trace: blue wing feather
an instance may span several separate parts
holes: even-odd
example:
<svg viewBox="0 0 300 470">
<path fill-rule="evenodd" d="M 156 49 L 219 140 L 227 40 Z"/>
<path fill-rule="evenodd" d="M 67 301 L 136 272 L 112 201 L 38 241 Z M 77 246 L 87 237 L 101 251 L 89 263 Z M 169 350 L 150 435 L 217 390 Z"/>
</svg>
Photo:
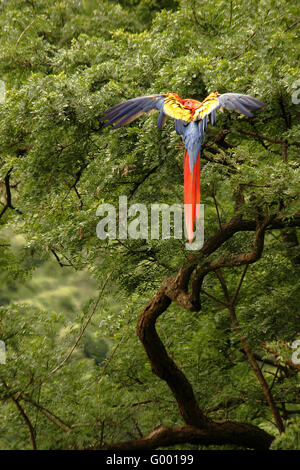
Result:
<svg viewBox="0 0 300 470">
<path fill-rule="evenodd" d="M 235 110 L 245 115 L 250 117 L 253 115 L 249 110 L 257 110 L 266 105 L 257 99 L 247 95 L 235 93 L 225 93 L 218 97 L 219 104 L 216 109 L 221 108 L 225 108 L 231 110 Z"/>
<path fill-rule="evenodd" d="M 132 121 L 142 114 L 142 113 L 146 113 L 152 110 L 162 110 L 165 98 L 164 95 L 152 95 L 132 99 L 122 103 L 116 105 L 108 109 L 104 114 L 100 120 L 102 122 L 107 121 L 102 128 L 104 128 L 112 124 L 115 124 L 114 128 L 120 127 Z"/>
<path fill-rule="evenodd" d="M 216 110 L 213 110 L 210 114 L 210 122 L 213 127 L 216 123 Z"/>
<path fill-rule="evenodd" d="M 167 116 L 163 111 L 163 109 L 159 114 L 157 125 L 159 129 L 162 129 L 164 126 L 165 122 L 167 118 Z"/>
<path fill-rule="evenodd" d="M 178 135 L 182 135 L 184 134 L 184 130 L 187 126 L 188 125 L 187 122 L 179 119 L 175 119 L 175 130 Z"/>
</svg>

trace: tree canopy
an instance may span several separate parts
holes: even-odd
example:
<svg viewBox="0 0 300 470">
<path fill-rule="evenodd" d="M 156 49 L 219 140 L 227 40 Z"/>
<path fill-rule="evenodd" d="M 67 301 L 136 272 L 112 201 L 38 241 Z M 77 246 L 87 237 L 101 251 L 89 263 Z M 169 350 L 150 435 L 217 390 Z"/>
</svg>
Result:
<svg viewBox="0 0 300 470">
<path fill-rule="evenodd" d="M 2 81 L 0 111 L 0 340 L 5 344 L 6 362 L 0 364 L 0 447 L 4 449 L 215 449 L 299 449 L 299 362 L 293 346 L 299 337 L 300 209 L 299 187 L 300 179 L 299 153 L 300 141 L 299 3 L 291 0 L 205 0 L 134 0 L 128 1 L 100 0 L 1 0 L 0 5 L 0 77 Z M 205 208 L 204 247 L 194 252 L 186 250 L 185 239 L 98 239 L 96 232 L 98 206 L 107 202 L 118 208 L 119 196 L 127 196 L 128 204 L 141 203 L 149 207 L 153 203 L 181 204 L 183 200 L 183 145 L 170 118 L 162 130 L 156 128 L 157 114 L 145 115 L 120 130 L 102 129 L 100 118 L 109 107 L 134 97 L 169 92 L 201 101 L 214 90 L 250 94 L 267 104 L 264 109 L 250 118 L 226 111 L 218 114 L 216 127 L 208 127 L 201 155 L 202 204 Z"/>
</svg>

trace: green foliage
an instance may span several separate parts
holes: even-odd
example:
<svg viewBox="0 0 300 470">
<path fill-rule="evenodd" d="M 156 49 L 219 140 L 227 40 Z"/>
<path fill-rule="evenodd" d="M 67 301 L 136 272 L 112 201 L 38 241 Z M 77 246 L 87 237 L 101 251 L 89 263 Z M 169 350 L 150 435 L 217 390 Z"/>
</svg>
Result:
<svg viewBox="0 0 300 470">
<path fill-rule="evenodd" d="M 135 331 L 138 315 L 165 278 L 175 274 L 188 255 L 180 240 L 99 240 L 96 235 L 97 207 L 104 202 L 118 205 L 119 195 L 127 195 L 130 203 L 183 203 L 182 145 L 169 118 L 162 132 L 156 128 L 157 115 L 148 115 L 117 131 L 102 130 L 98 120 L 107 108 L 123 100 L 154 93 L 176 92 L 181 96 L 202 100 L 209 91 L 250 93 L 266 103 L 266 108 L 251 119 L 228 112 L 218 114 L 216 128 L 208 128 L 202 162 L 202 201 L 205 205 L 205 238 L 219 230 L 216 203 L 222 224 L 229 221 L 234 211 L 234 193 L 242 187 L 245 202 L 241 211 L 245 220 L 256 220 L 259 210 L 288 220 L 300 210 L 298 149 L 300 140 L 299 106 L 291 101 L 299 75 L 299 30 L 294 23 L 299 16 L 299 6 L 292 0 L 213 1 L 167 0 L 96 1 L 4 0 L 0 1 L 0 77 L 6 84 L 6 101 L 0 105 L 0 221 L 1 227 L 0 254 L 0 337 L 7 345 L 7 364 L 0 364 L 0 447 L 4 449 L 31 449 L 29 429 L 11 397 L 18 397 L 33 426 L 38 449 L 78 449 L 98 444 L 101 434 L 105 442 L 137 438 L 161 424 L 173 426 L 183 424 L 172 395 L 166 384 L 154 376 Z M 261 388 L 242 351 L 239 337 L 232 326 L 226 307 L 203 294 L 201 312 L 193 314 L 173 304 L 158 322 L 158 330 L 169 352 L 191 381 L 201 407 L 213 418 L 252 422 L 276 435 L 275 425 Z M 280 231 L 270 230 L 266 235 L 264 256 L 248 268 L 236 307 L 241 330 L 260 359 L 259 363 L 279 407 L 290 407 L 298 401 L 299 384 L 295 370 L 285 368 L 292 354 L 290 346 L 299 330 L 299 244 L 285 244 Z M 253 232 L 238 232 L 218 249 L 217 255 L 228 256 L 252 250 Z M 297 420 L 273 443 L 273 449 L 299 448 Z M 89 324 L 68 362 L 54 372 L 74 345 L 95 305 L 95 299 L 109 273 L 111 277 Z M 231 294 L 235 293 L 242 273 L 241 267 L 223 270 Z M 203 287 L 211 296 L 223 300 L 223 294 L 214 274 L 206 276 Z M 12 198 L 10 207 L 1 214 L 7 202 L 8 175 Z M 226 130 L 224 145 L 217 145 L 219 131 Z M 281 352 L 279 360 L 262 346 Z M 15 237 L 25 241 L 16 249 Z M 282 141 L 288 142 L 286 159 Z"/>
<path fill-rule="evenodd" d="M 277 437 L 271 446 L 272 450 L 299 450 L 300 445 L 299 441 L 300 429 L 300 422 L 299 417 L 293 421 L 289 422 L 285 432 L 281 435 Z"/>
</svg>

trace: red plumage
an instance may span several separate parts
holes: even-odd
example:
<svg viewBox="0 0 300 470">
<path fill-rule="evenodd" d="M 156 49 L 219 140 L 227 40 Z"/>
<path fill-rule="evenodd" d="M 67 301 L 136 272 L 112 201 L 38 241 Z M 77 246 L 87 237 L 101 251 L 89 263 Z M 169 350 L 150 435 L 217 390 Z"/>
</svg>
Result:
<svg viewBox="0 0 300 470">
<path fill-rule="evenodd" d="M 194 236 L 194 225 L 199 217 L 200 215 L 200 195 L 201 191 L 200 184 L 200 153 L 198 153 L 196 162 L 193 167 L 193 171 L 190 170 L 190 165 L 188 152 L 185 149 L 184 168 L 184 197 L 185 219 L 188 240 L 192 243 Z"/>
</svg>

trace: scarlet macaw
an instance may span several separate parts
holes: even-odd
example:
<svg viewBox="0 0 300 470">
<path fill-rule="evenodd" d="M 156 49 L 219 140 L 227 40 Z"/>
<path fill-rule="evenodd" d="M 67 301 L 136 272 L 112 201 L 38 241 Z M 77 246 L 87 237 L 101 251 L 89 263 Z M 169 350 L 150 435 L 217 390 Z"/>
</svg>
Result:
<svg viewBox="0 0 300 470">
<path fill-rule="evenodd" d="M 215 126 L 216 118 L 216 110 L 225 108 L 236 111 L 250 117 L 252 116 L 251 111 L 259 109 L 266 105 L 255 98 L 244 94 L 232 93 L 219 94 L 218 92 L 212 92 L 201 102 L 191 99 L 181 99 L 176 93 L 158 94 L 134 98 L 109 108 L 101 119 L 101 122 L 107 121 L 102 128 L 112 125 L 114 129 L 119 128 L 133 121 L 141 115 L 154 110 L 160 111 L 157 126 L 162 129 L 168 116 L 175 119 L 175 130 L 177 134 L 181 135 L 185 145 L 184 160 L 184 196 L 185 220 L 188 238 L 191 243 L 194 237 L 193 228 L 194 224 L 199 217 L 200 209 L 200 151 L 209 117 L 210 124 Z"/>
</svg>

